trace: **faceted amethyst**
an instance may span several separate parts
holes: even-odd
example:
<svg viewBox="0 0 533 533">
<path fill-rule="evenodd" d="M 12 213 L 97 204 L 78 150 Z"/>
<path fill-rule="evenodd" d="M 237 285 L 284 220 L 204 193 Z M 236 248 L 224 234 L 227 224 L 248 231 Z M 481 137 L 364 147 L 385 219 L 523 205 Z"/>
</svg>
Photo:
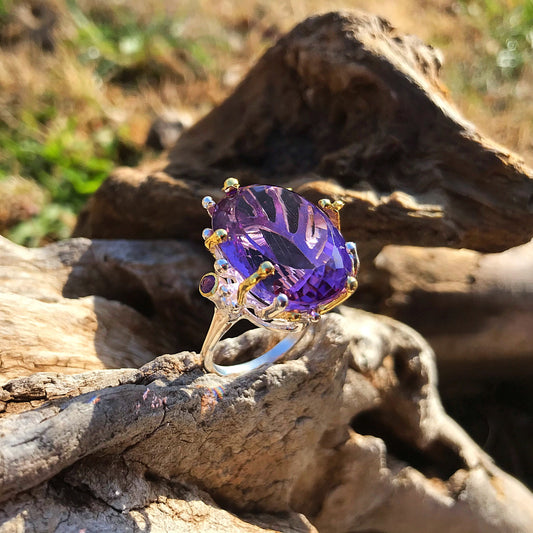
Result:
<svg viewBox="0 0 533 533">
<path fill-rule="evenodd" d="M 346 248 L 344 239 L 324 212 L 297 194 L 281 187 L 255 185 L 240 188 L 233 194 L 226 197 L 218 203 L 213 214 L 213 229 L 226 229 L 229 239 L 219 246 L 222 253 L 232 266 L 245 278 L 254 273 L 262 262 L 267 260 L 273 263 L 276 271 L 253 288 L 251 292 L 258 300 L 268 306 L 278 294 L 284 293 L 289 299 L 288 310 L 310 311 L 335 299 L 344 289 L 346 280 L 352 270 L 352 262 Z"/>
</svg>

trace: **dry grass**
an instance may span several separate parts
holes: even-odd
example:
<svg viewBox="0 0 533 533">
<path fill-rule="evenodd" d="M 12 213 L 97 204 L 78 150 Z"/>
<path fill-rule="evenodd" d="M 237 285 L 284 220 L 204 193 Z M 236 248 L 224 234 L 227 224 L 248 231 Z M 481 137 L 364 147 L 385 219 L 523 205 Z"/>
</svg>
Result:
<svg viewBox="0 0 533 533">
<path fill-rule="evenodd" d="M 495 63 L 512 25 L 511 15 L 519 8 L 520 0 L 382 0 L 378 3 L 370 0 L 284 0 L 200 1 L 150 0 L 135 3 L 129 0 L 0 0 L 0 179 L 15 175 L 34 179 L 44 188 L 64 220 L 69 220 L 114 164 L 136 164 L 140 157 L 151 157 L 142 146 L 152 119 L 166 110 L 180 110 L 196 119 L 222 100 L 262 53 L 286 31 L 308 15 L 338 9 L 363 9 L 386 17 L 402 32 L 415 34 L 444 51 L 443 80 L 466 117 L 499 142 L 520 153 L 528 163 L 533 164 L 532 124 L 533 108 L 530 101 L 533 85 L 533 73 L 530 62 L 505 77 Z M 57 18 L 52 34 L 56 49 L 46 53 L 33 43 L 36 30 L 51 14 Z M 43 227 L 35 239 L 22 238 L 27 245 L 57 238 L 67 231 Z"/>
</svg>

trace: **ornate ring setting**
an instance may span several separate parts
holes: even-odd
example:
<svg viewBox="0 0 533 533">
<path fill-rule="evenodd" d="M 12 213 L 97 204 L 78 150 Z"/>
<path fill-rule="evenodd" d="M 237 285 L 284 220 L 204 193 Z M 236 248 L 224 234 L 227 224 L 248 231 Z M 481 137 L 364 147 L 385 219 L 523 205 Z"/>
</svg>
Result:
<svg viewBox="0 0 533 533">
<path fill-rule="evenodd" d="M 202 204 L 212 218 L 212 227 L 202 231 L 205 245 L 215 258 L 214 271 L 203 275 L 199 288 L 201 294 L 215 304 L 214 316 L 201 351 L 207 371 L 223 375 L 243 373 L 273 362 L 285 355 L 300 340 L 307 326 L 344 301 L 356 290 L 359 264 L 355 242 L 345 242 L 340 232 L 339 210 L 345 205 L 342 201 L 319 200 L 318 207 L 289 189 L 275 186 L 257 185 L 241 187 L 235 178 L 228 178 L 223 185 L 225 196 L 218 204 L 209 196 L 203 199 Z M 224 334 L 240 319 L 245 319 L 260 327 L 287 332 L 283 340 L 261 356 L 244 363 L 226 366 L 214 362 L 215 346 Z"/>
</svg>

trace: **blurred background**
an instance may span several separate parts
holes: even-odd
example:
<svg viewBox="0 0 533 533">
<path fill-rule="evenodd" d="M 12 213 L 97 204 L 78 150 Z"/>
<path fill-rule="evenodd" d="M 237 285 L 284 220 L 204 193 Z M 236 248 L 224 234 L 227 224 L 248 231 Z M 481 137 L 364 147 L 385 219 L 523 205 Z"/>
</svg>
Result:
<svg viewBox="0 0 533 533">
<path fill-rule="evenodd" d="M 0 0 L 0 233 L 19 244 L 36 246 L 69 236 L 77 213 L 115 165 L 137 165 L 141 160 L 156 157 L 162 141 L 172 142 L 181 128 L 191 124 L 227 96 L 258 57 L 286 31 L 310 14 L 343 8 L 362 9 L 384 16 L 402 33 L 412 33 L 442 51 L 444 61 L 442 81 L 464 115 L 495 140 L 518 152 L 529 164 L 533 166 L 533 104 L 533 0 L 343 0 L 279 0 L 204 1 L 180 0 Z M 167 131 L 146 142 L 151 124 L 158 118 L 171 127 Z"/>
<path fill-rule="evenodd" d="M 533 167 L 533 0 L 347 0 L 334 2 L 326 0 L 216 0 L 0 0 L 0 234 L 24 246 L 39 246 L 70 236 L 78 211 L 116 165 L 134 165 L 158 156 L 161 149 L 173 143 L 181 130 L 196 121 L 226 97 L 263 52 L 286 31 L 310 14 L 344 8 L 365 10 L 384 16 L 402 33 L 412 33 L 443 52 L 442 81 L 458 108 L 479 130 L 518 153 Z M 446 408 L 497 461 L 499 465 L 533 487 L 533 456 L 530 443 L 533 438 L 533 400 L 529 383 L 502 382 L 443 396 Z"/>
</svg>

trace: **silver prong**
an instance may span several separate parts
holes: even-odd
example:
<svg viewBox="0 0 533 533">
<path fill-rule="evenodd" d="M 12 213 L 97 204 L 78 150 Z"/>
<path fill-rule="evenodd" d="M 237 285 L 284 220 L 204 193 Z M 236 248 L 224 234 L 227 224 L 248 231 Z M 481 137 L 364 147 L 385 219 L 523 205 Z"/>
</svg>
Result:
<svg viewBox="0 0 533 533">
<path fill-rule="evenodd" d="M 288 297 L 284 294 L 279 294 L 274 300 L 271 305 L 262 310 L 260 317 L 266 320 L 270 320 L 274 318 L 283 312 L 286 308 L 289 302 Z"/>
<path fill-rule="evenodd" d="M 205 196 L 202 200 L 202 206 L 204 209 L 208 209 L 211 205 L 215 205 L 215 203 L 212 197 L 210 196 Z"/>
<path fill-rule="evenodd" d="M 226 273 L 228 269 L 229 265 L 228 261 L 225 259 L 217 259 L 214 264 L 214 268 L 216 273 L 220 275 L 222 275 Z"/>
<path fill-rule="evenodd" d="M 353 268 L 353 272 L 356 274 L 358 272 L 360 263 L 359 261 L 356 244 L 353 242 L 350 241 L 346 242 L 346 249 L 347 251 L 350 255 L 352 259 Z"/>
<path fill-rule="evenodd" d="M 211 217 L 213 215 L 214 209 L 216 205 L 216 203 L 211 196 L 205 196 L 202 200 L 202 207 L 207 210 L 208 213 Z"/>
</svg>

